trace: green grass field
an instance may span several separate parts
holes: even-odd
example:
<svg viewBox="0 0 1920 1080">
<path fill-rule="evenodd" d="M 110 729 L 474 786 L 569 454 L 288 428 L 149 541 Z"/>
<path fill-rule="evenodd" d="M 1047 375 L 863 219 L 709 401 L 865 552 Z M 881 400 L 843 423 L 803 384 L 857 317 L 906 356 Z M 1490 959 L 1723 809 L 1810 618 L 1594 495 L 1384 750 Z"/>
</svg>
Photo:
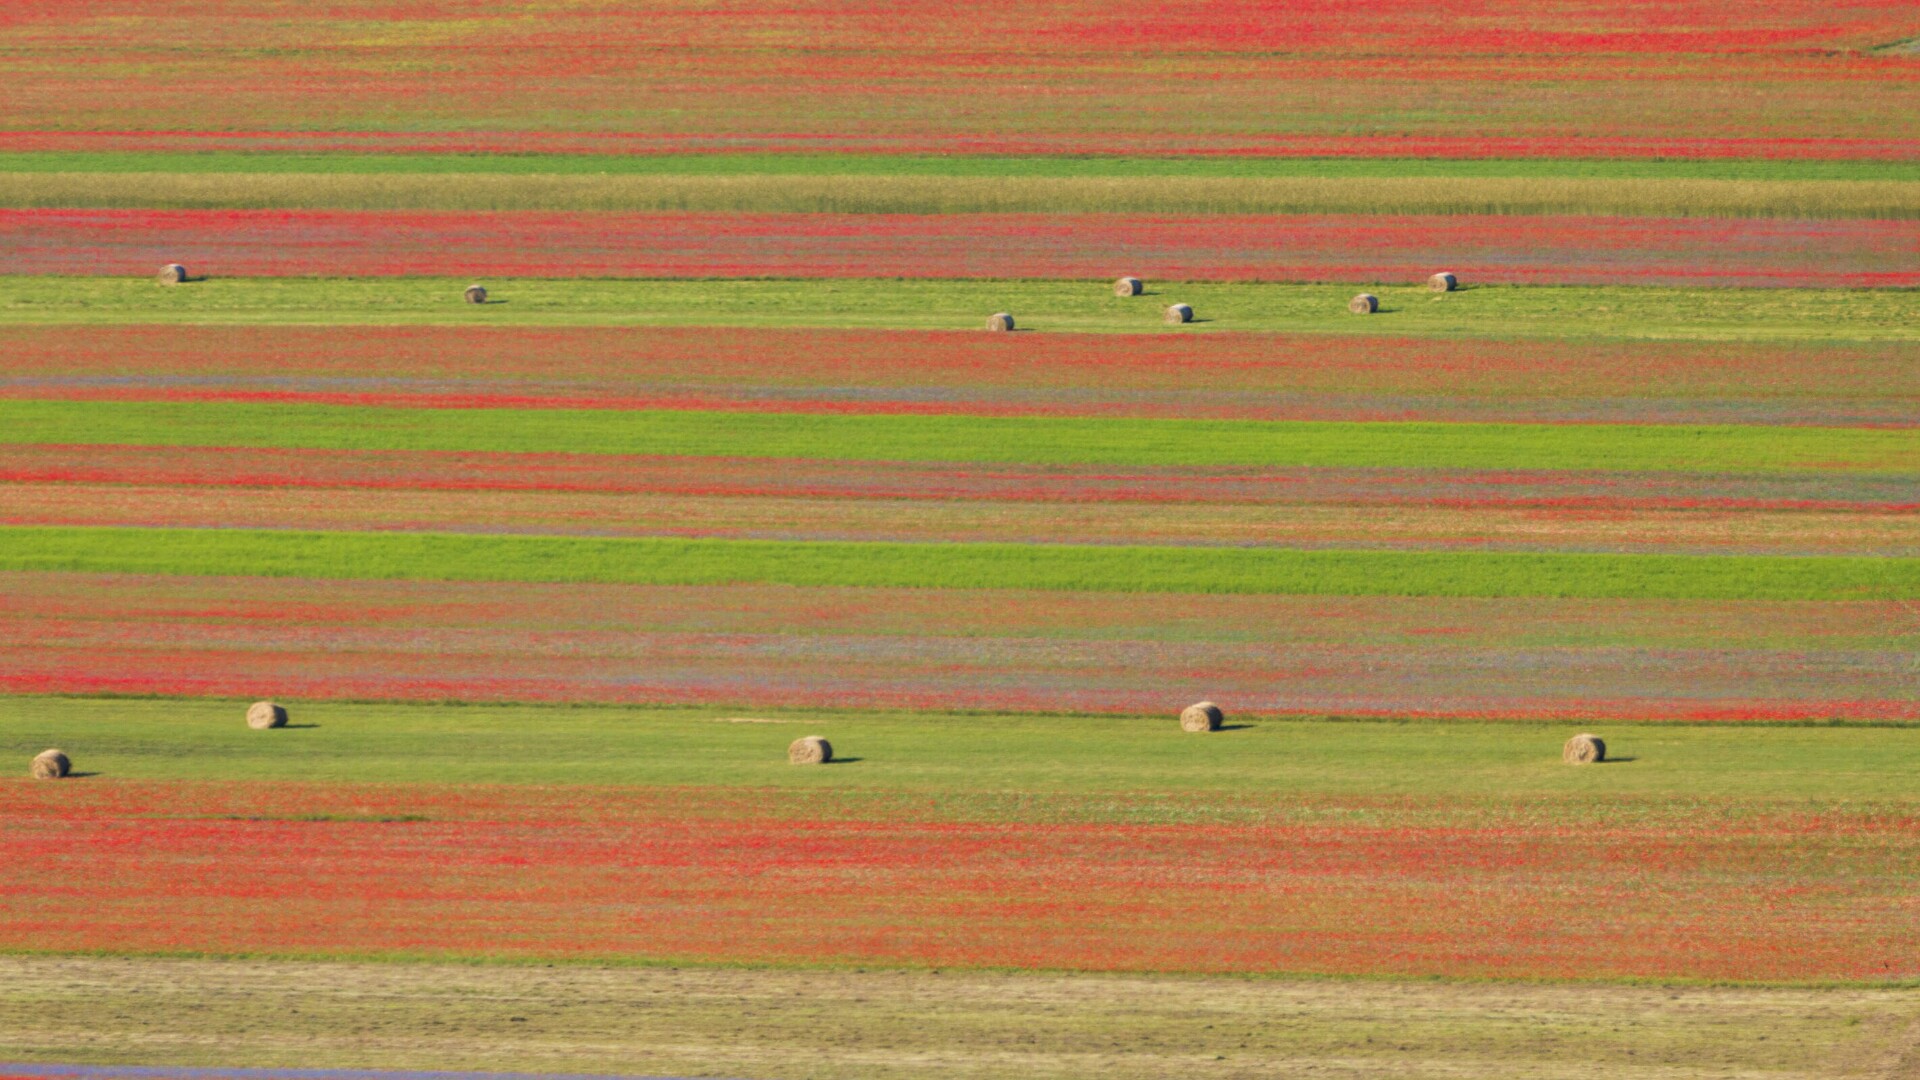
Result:
<svg viewBox="0 0 1920 1080">
<path fill-rule="evenodd" d="M 649 584 L 759 583 L 864 587 L 1325 595 L 1821 600 L 1920 598 L 1920 558 L 1329 550 L 968 543 L 888 543 L 539 536 L 274 530 L 17 527 L 0 530 L 0 570 L 15 571 L 433 580 L 595 582 Z"/>
<path fill-rule="evenodd" d="M 1413 285 L 1373 286 L 1383 310 L 1372 317 L 1352 316 L 1345 308 L 1358 286 L 1149 282 L 1149 296 L 1195 306 L 1197 322 L 1179 328 L 1163 325 L 1159 304 L 1127 303 L 1098 283 L 1047 281 L 490 279 L 487 305 L 464 304 L 465 279 L 400 278 L 210 280 L 179 288 L 159 288 L 147 279 L 0 276 L 0 324 L 157 324 L 771 326 L 946 330 L 979 328 L 993 311 L 1014 312 L 1022 330 L 1097 333 L 1201 333 L 1213 331 L 1272 331 L 1429 336 L 1784 341 L 1920 341 L 1920 289 L 1784 289 L 1540 286 L 1473 286 L 1440 296 Z"/>
<path fill-rule="evenodd" d="M 227 446 L 382 450 L 726 456 L 748 447 L 760 458 L 1155 466 L 1501 469 L 1609 469 L 1641 471 L 1899 474 L 1920 471 L 1920 430 L 1714 425 L 1596 425 L 1204 420 L 1084 417 L 771 413 L 677 410 L 507 409 L 409 409 L 296 403 L 0 400 L 0 444 Z"/>
<path fill-rule="evenodd" d="M 1051 818 L 1140 822 L 1312 818 L 1311 796 L 1380 796 L 1382 813 L 1401 814 L 1403 796 L 1453 813 L 1486 799 L 1505 806 L 1538 800 L 1540 812 L 1576 819 L 1628 801 L 1684 807 L 1691 800 L 1727 800 L 1744 805 L 1825 804 L 1865 811 L 1870 804 L 1914 804 L 1920 733 L 1901 726 L 1603 725 L 1599 729 L 1615 762 L 1577 770 L 1561 764 L 1560 744 L 1579 727 L 1570 723 L 1320 721 L 1229 718 L 1230 729 L 1204 738 L 1181 732 L 1173 717 L 1100 717 L 587 706 L 295 703 L 290 729 L 262 733 L 244 727 L 245 701 L 0 697 L 0 756 L 23 761 L 51 744 L 70 752 L 85 781 L 292 781 L 433 784 L 631 785 L 785 789 L 847 794 L 851 813 L 873 813 L 898 795 L 938 794 L 941 815 L 1016 820 Z M 801 734 L 824 734 L 844 760 L 822 769 L 793 768 L 784 761 L 786 744 Z"/>
</svg>

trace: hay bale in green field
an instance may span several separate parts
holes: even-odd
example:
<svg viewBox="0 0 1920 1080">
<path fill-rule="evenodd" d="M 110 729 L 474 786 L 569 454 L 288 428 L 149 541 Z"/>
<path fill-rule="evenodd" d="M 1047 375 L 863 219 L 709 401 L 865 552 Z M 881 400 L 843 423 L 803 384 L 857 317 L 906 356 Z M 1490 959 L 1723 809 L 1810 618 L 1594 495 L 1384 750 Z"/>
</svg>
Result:
<svg viewBox="0 0 1920 1080">
<path fill-rule="evenodd" d="M 157 282 L 164 285 L 174 285 L 185 283 L 188 279 L 188 272 L 184 266 L 176 263 L 163 266 L 157 274 Z"/>
<path fill-rule="evenodd" d="M 1602 738 L 1589 734 L 1578 734 L 1567 740 L 1563 748 L 1563 761 L 1574 766 L 1606 761 L 1606 747 Z"/>
<path fill-rule="evenodd" d="M 990 316 L 986 324 L 986 330 L 997 332 L 1009 332 L 1015 328 L 1014 318 L 1009 313 L 1001 312 Z"/>
<path fill-rule="evenodd" d="M 1113 287 L 1115 296 L 1128 297 L 1141 295 L 1144 290 L 1144 282 L 1139 277 L 1123 276 L 1116 280 Z"/>
<path fill-rule="evenodd" d="M 1167 324 L 1176 325 L 1188 323 L 1193 320 L 1194 314 L 1192 306 L 1182 303 L 1177 303 L 1169 306 L 1165 309 L 1164 320 Z"/>
<path fill-rule="evenodd" d="M 1428 280 L 1428 287 L 1435 292 L 1450 292 L 1456 290 L 1458 283 L 1456 276 L 1449 272 L 1440 272 L 1432 275 Z"/>
<path fill-rule="evenodd" d="M 1224 721 L 1223 711 L 1213 701 L 1202 701 L 1187 707 L 1180 715 L 1180 724 L 1184 731 L 1193 733 L 1218 731 Z"/>
<path fill-rule="evenodd" d="M 284 727 L 288 721 L 287 709 L 271 701 L 259 701 L 250 706 L 245 717 L 248 727 L 255 730 L 262 730 Z"/>
<path fill-rule="evenodd" d="M 1379 303 L 1378 298 L 1372 294 L 1362 292 L 1351 299 L 1347 308 L 1352 314 L 1366 315 L 1375 313 L 1378 309 Z"/>
<path fill-rule="evenodd" d="M 831 745 L 825 738 L 817 736 L 805 736 L 794 741 L 789 745 L 788 754 L 789 763 L 798 765 L 815 764 L 824 764 L 832 761 L 833 753 Z"/>
<path fill-rule="evenodd" d="M 488 291 L 483 285 L 474 284 L 467 287 L 464 293 L 465 302 L 472 304 L 483 304 L 487 301 Z"/>
<path fill-rule="evenodd" d="M 48 749 L 35 756 L 30 767 L 31 776 L 36 779 L 59 779 L 67 777 L 71 771 L 71 761 L 60 749 Z"/>
</svg>

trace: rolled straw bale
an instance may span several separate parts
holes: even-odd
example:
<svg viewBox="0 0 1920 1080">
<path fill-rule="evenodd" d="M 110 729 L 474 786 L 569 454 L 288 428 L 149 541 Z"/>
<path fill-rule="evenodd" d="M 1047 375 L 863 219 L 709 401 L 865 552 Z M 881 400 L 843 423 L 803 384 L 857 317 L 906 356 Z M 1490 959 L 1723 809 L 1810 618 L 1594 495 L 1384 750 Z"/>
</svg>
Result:
<svg viewBox="0 0 1920 1080">
<path fill-rule="evenodd" d="M 1180 715 L 1180 725 L 1185 732 L 1207 732 L 1219 730 L 1224 720 L 1224 714 L 1216 704 L 1210 701 L 1202 701 L 1186 708 Z"/>
<path fill-rule="evenodd" d="M 246 715 L 247 724 L 251 729 L 260 730 L 284 727 L 288 721 L 287 709 L 271 701 L 259 701 L 250 706 Z"/>
<path fill-rule="evenodd" d="M 1589 734 L 1578 734 L 1568 739 L 1563 749 L 1563 759 L 1567 764 L 1581 765 L 1606 761 L 1606 749 L 1604 741 L 1599 737 Z"/>
<path fill-rule="evenodd" d="M 990 316 L 986 324 L 986 330 L 991 331 L 1005 332 L 1012 331 L 1015 327 L 1014 318 L 1008 313 L 1002 312 Z"/>
<path fill-rule="evenodd" d="M 833 753 L 830 743 L 824 738 L 817 736 L 805 736 L 790 743 L 788 754 L 789 762 L 796 765 L 829 763 L 832 759 Z"/>
<path fill-rule="evenodd" d="M 1166 308 L 1164 316 L 1165 322 L 1169 324 L 1184 324 L 1192 321 L 1194 314 L 1191 306 L 1183 303 L 1176 303 Z"/>
<path fill-rule="evenodd" d="M 1436 292 L 1448 292 L 1453 291 L 1457 288 L 1458 282 L 1456 276 L 1448 271 L 1433 274 L 1428 280 L 1429 289 Z"/>
<path fill-rule="evenodd" d="M 1375 313 L 1378 309 L 1378 298 L 1372 294 L 1363 293 L 1357 295 L 1350 300 L 1348 307 L 1350 313 L 1364 315 Z"/>
<path fill-rule="evenodd" d="M 188 272 L 182 264 L 167 264 L 161 268 L 157 275 L 158 283 L 166 285 L 174 285 L 186 282 L 188 278 Z"/>
<path fill-rule="evenodd" d="M 488 294 L 487 290 L 483 285 L 475 284 L 467 287 L 464 293 L 465 301 L 472 304 L 485 304 Z"/>
<path fill-rule="evenodd" d="M 1115 296 L 1126 297 L 1137 296 L 1142 294 L 1144 290 L 1144 282 L 1137 277 L 1123 276 L 1116 280 L 1113 287 Z"/>
<path fill-rule="evenodd" d="M 71 771 L 70 759 L 60 749 L 48 749 L 36 756 L 31 763 L 31 776 L 37 779 L 58 779 L 67 777 Z"/>
</svg>

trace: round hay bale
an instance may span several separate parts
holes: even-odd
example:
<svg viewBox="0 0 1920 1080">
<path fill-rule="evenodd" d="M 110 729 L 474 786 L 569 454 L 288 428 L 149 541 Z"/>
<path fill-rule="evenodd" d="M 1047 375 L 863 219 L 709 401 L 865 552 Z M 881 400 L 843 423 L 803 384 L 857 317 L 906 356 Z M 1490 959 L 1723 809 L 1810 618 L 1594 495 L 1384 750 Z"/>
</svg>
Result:
<svg viewBox="0 0 1920 1080">
<path fill-rule="evenodd" d="M 1457 288 L 1458 282 L 1456 276 L 1448 271 L 1433 274 L 1428 280 L 1429 289 L 1436 292 L 1448 292 L 1453 291 Z"/>
<path fill-rule="evenodd" d="M 71 761 L 60 749 L 47 749 L 32 759 L 31 774 L 35 779 L 59 779 L 67 777 L 71 771 Z"/>
<path fill-rule="evenodd" d="M 815 736 L 806 736 L 796 740 L 790 744 L 788 752 L 789 762 L 797 765 L 829 763 L 833 757 L 832 747 L 826 738 Z"/>
<path fill-rule="evenodd" d="M 1378 309 L 1378 298 L 1372 294 L 1363 293 L 1357 295 L 1350 300 L 1348 308 L 1352 314 L 1366 315 L 1375 313 Z"/>
<path fill-rule="evenodd" d="M 1194 314 L 1191 306 L 1183 303 L 1176 303 L 1166 308 L 1164 318 L 1166 323 L 1175 325 L 1188 323 L 1193 320 Z"/>
<path fill-rule="evenodd" d="M 986 324 L 987 331 L 1006 332 L 1014 330 L 1015 326 L 1014 318 L 1008 313 L 1002 312 L 990 316 Z"/>
<path fill-rule="evenodd" d="M 1123 276 L 1116 280 L 1113 287 L 1115 296 L 1128 297 L 1141 295 L 1144 290 L 1144 282 L 1137 277 Z"/>
<path fill-rule="evenodd" d="M 174 285 L 185 283 L 188 279 L 188 272 L 182 264 L 169 264 L 162 267 L 158 273 L 157 278 L 158 282 L 165 285 Z"/>
<path fill-rule="evenodd" d="M 1219 730 L 1224 720 L 1224 714 L 1216 704 L 1210 701 L 1202 701 L 1186 708 L 1180 715 L 1180 725 L 1185 732 L 1207 732 Z"/>
<path fill-rule="evenodd" d="M 465 301 L 472 304 L 485 304 L 488 294 L 487 290 L 483 285 L 475 284 L 467 287 L 464 292 Z"/>
<path fill-rule="evenodd" d="M 259 701 L 250 706 L 246 715 L 247 724 L 251 729 L 260 730 L 285 727 L 288 721 L 287 709 L 271 701 Z"/>
<path fill-rule="evenodd" d="M 1580 765 L 1606 761 L 1606 747 L 1602 738 L 1589 734 L 1578 734 L 1568 739 L 1563 749 L 1563 759 L 1567 764 Z"/>
</svg>

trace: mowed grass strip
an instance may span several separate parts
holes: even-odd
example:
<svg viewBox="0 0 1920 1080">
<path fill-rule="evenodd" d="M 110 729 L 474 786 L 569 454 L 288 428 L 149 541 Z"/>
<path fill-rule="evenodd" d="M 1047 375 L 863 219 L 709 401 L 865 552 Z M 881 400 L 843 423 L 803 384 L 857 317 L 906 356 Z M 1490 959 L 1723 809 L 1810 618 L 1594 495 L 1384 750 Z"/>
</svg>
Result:
<svg viewBox="0 0 1920 1080">
<path fill-rule="evenodd" d="M 1020 715 L 964 712 L 675 706 L 288 701 L 294 726 L 264 739 L 241 722 L 249 701 L 205 698 L 103 698 L 0 695 L 0 752 L 23 763 L 47 746 L 60 746 L 103 782 L 295 783 L 396 784 L 389 797 L 404 799 L 407 785 L 553 785 L 561 799 L 569 788 L 631 788 L 644 800 L 666 787 L 814 793 L 825 798 L 761 803 L 754 812 L 780 811 L 801 816 L 1156 824 L 1316 820 L 1315 798 L 1372 800 L 1348 805 L 1341 820 L 1387 827 L 1408 823 L 1500 824 L 1534 812 L 1576 826 L 1621 823 L 1628 815 L 1666 817 L 1850 801 L 1850 813 L 1871 814 L 1876 805 L 1920 806 L 1911 778 L 1920 768 L 1920 732 L 1899 725 L 1647 724 L 1604 718 L 1576 722 L 1400 721 L 1251 718 L 1223 697 L 1232 729 L 1196 738 L 1176 726 L 1177 697 L 1161 716 Z M 785 761 L 786 744 L 809 732 L 829 737 L 845 762 L 830 769 L 795 769 Z M 1589 726 L 1607 739 L 1612 764 L 1570 769 L 1560 759 L 1564 740 Z M 725 802 L 688 803 L 689 816 L 727 812 Z M 248 792 L 234 789 L 231 811 L 245 814 Z"/>
<path fill-rule="evenodd" d="M 0 208 L 56 208 L 545 211 L 726 211 L 756 213 L 1009 213 L 1292 214 L 1296 213 L 1645 215 L 1667 217 L 1920 218 L 1920 180 L 1793 180 L 1665 177 L 1427 176 L 938 175 L 858 172 L 839 174 L 352 172 L 0 171 Z"/>
<path fill-rule="evenodd" d="M 1346 304 L 1362 286 L 1149 281 L 1145 298 L 1117 299 L 1106 281 L 831 279 L 486 279 L 490 302 L 478 306 L 462 300 L 469 278 L 223 279 L 217 268 L 190 264 L 189 272 L 212 276 L 184 287 L 156 288 L 150 276 L 169 255 L 126 267 L 127 277 L 0 276 L 0 324 L 511 325 L 699 326 L 978 330 L 993 311 L 1014 312 L 1021 331 L 1184 334 L 1226 331 L 1574 339 L 1852 342 L 1920 340 L 1920 289 L 1679 288 L 1650 286 L 1480 286 L 1469 279 L 1459 293 L 1433 294 L 1419 281 L 1365 286 L 1382 300 L 1378 315 L 1351 316 Z M 1196 322 L 1174 328 L 1163 323 L 1162 309 L 1174 300 L 1195 306 Z"/>
<path fill-rule="evenodd" d="M 321 578 L 685 584 L 762 583 L 819 586 L 1057 590 L 1063 591 L 1672 599 L 1842 600 L 1920 597 L 1920 558 L 1701 556 L 1486 552 L 1420 552 L 1019 544 L 812 542 L 662 538 L 598 538 L 448 534 L 61 527 L 0 528 L 0 570 Z"/>
<path fill-rule="evenodd" d="M 821 460 L 1168 466 L 1382 467 L 1717 472 L 1920 472 L 1920 430 L 1908 428 L 1826 428 L 1781 426 L 1278 421 L 940 415 L 764 413 L 737 411 L 568 409 L 414 409 L 287 402 L 25 400 L 0 400 L 0 444 L 127 445 L 749 457 Z"/>
<path fill-rule="evenodd" d="M 1571 1046 L 1584 1066 L 1618 1080 L 1706 1080 L 1728 1076 L 1810 1077 L 1833 1072 L 1835 1062 L 1895 1060 L 1920 1014 L 1920 996 L 1898 989 L 1794 989 L 1350 980 L 1305 980 L 1045 974 L 560 965 L 412 964 L 60 956 L 0 958 L 0 1058 L 65 1066 L 74 1060 L 345 1070 L 337 1080 L 442 1080 L 447 1073 L 392 1075 L 368 1070 L 399 1069 L 625 1075 L 642 1068 L 659 1075 L 886 1080 L 1061 1080 L 1098 1074 L 1104 1080 L 1210 1080 L 1287 1074 L 1510 1077 L 1565 1075 Z"/>
</svg>

